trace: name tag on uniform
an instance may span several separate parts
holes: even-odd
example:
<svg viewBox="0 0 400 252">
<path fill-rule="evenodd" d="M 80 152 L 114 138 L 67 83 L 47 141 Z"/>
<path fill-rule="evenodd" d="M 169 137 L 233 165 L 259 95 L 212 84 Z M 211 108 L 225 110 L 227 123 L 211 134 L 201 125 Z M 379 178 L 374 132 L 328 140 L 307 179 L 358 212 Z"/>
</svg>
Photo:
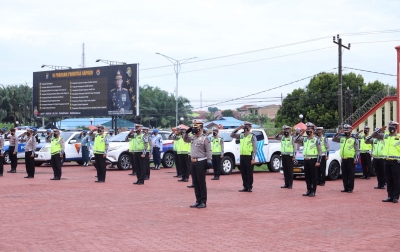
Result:
<svg viewBox="0 0 400 252">
<path fill-rule="evenodd" d="M 122 94 L 121 96 L 121 100 L 124 102 L 126 102 L 127 98 L 126 99 L 126 94 Z"/>
</svg>

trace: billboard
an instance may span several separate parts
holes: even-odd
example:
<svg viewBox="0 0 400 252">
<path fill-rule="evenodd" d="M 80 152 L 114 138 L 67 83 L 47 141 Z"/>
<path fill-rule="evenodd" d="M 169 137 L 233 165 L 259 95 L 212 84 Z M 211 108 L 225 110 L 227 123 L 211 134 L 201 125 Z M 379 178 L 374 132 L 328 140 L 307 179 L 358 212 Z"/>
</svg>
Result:
<svg viewBox="0 0 400 252">
<path fill-rule="evenodd" d="M 99 67 L 37 72 L 33 72 L 33 101 L 34 115 L 44 117 L 91 116 L 135 115 L 139 115 L 139 99 L 138 70 L 138 64 L 126 64 L 122 65 L 115 65 Z"/>
</svg>

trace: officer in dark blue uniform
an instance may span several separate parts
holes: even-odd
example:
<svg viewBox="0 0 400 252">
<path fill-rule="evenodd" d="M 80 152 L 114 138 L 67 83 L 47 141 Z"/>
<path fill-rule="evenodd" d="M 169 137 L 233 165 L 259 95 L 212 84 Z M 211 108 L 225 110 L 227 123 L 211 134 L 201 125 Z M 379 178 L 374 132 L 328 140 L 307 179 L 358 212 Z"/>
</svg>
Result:
<svg viewBox="0 0 400 252">
<path fill-rule="evenodd" d="M 117 74 L 115 80 L 115 84 L 116 88 L 112 89 L 111 92 L 112 110 L 121 112 L 123 114 L 125 110 L 130 110 L 131 106 L 130 96 L 127 88 L 122 88 L 123 80 L 123 78 L 120 71 L 118 69 Z"/>
</svg>

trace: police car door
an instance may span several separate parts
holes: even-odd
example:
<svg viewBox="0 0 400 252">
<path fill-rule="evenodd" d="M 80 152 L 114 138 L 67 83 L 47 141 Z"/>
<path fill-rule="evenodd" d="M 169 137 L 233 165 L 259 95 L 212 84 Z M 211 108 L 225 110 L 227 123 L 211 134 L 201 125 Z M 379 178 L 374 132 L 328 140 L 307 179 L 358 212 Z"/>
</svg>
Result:
<svg viewBox="0 0 400 252">
<path fill-rule="evenodd" d="M 255 161 L 257 163 L 266 163 L 266 159 L 264 150 L 265 144 L 265 140 L 264 135 L 262 131 L 253 130 L 252 133 L 256 136 L 257 142 L 257 153 Z"/>
</svg>

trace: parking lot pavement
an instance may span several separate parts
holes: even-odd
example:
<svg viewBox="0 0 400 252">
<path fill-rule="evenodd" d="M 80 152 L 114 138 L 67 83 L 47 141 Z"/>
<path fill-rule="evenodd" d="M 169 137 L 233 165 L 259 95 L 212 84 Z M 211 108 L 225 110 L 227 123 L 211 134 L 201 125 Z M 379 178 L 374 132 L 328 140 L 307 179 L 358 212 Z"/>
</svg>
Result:
<svg viewBox="0 0 400 252">
<path fill-rule="evenodd" d="M 395 251 L 399 245 L 399 204 L 381 202 L 386 196 L 386 190 L 373 190 L 376 183 L 376 178 L 369 180 L 356 180 L 354 193 L 341 193 L 342 181 L 327 181 L 326 187 L 318 187 L 316 198 L 300 196 L 305 192 L 305 180 L 295 180 L 293 190 L 279 188 L 283 183 L 283 176 L 279 173 L 259 172 L 254 175 L 254 189 L 252 193 L 238 193 L 242 186 L 240 173 L 224 176 L 218 181 L 211 181 L 212 175 L 207 175 L 208 200 L 206 209 L 192 209 L 188 207 L 195 202 L 193 190 L 185 187 L 190 183 L 180 183 L 173 177 L 175 168 L 151 171 L 151 179 L 143 186 L 133 185 L 134 178 L 127 175 L 132 171 L 123 171 L 115 170 L 107 172 L 106 183 L 100 184 L 94 182 L 95 169 L 91 166 L 83 167 L 66 164 L 63 168 L 62 181 L 49 181 L 53 174 L 50 166 L 37 167 L 35 179 L 24 179 L 25 174 L 23 164 L 19 164 L 17 174 L 6 173 L 0 178 L 1 232 L 0 251 L 270 251 Z M 5 170 L 9 170 L 9 165 L 5 165 Z"/>
</svg>

